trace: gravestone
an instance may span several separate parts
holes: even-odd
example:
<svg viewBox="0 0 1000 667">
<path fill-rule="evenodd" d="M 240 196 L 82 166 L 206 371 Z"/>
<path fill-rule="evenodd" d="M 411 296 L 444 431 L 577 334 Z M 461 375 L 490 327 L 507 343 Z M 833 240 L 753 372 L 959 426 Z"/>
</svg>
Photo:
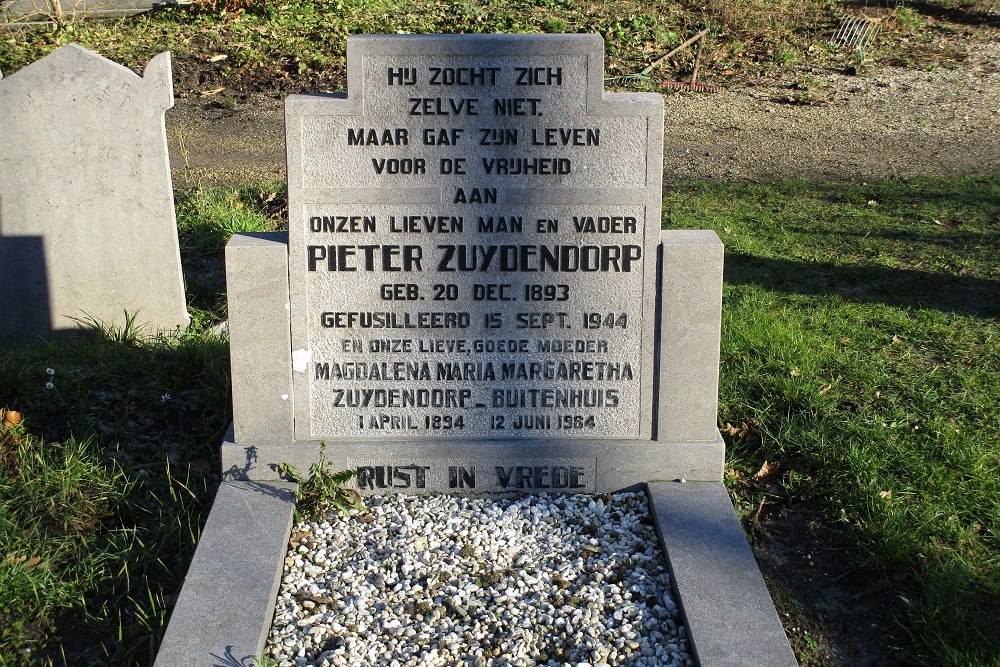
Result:
<svg viewBox="0 0 1000 667">
<path fill-rule="evenodd" d="M 333 465 L 356 468 L 361 492 L 406 491 L 609 490 L 652 479 L 720 479 L 723 446 L 715 424 L 723 247 L 713 232 L 660 231 L 663 110 L 660 95 L 603 92 L 603 43 L 598 36 L 353 36 L 348 45 L 348 96 L 290 95 L 286 108 L 289 193 L 289 236 L 236 236 L 227 250 L 234 389 L 234 436 L 224 449 L 225 469 L 231 477 L 274 478 L 277 462 L 310 463 L 323 441 Z"/>
<path fill-rule="evenodd" d="M 156 666 L 248 663 L 264 649 L 284 560 L 294 504 L 291 485 L 279 479 L 279 463 L 304 471 L 324 454 L 332 470 L 353 469 L 361 493 L 606 492 L 644 484 L 668 558 L 694 657 L 704 666 L 790 667 L 796 663 L 721 479 L 724 447 L 716 425 L 723 257 L 721 242 L 712 231 L 660 231 L 663 105 L 658 95 L 603 93 L 603 40 L 589 35 L 359 36 L 348 38 L 348 95 L 290 96 L 286 109 L 289 192 L 289 234 L 236 234 L 226 248 L 234 422 L 222 448 L 224 478 L 158 655 Z"/>
<path fill-rule="evenodd" d="M 78 45 L 68 45 L 0 81 L 0 279 L 5 289 L 5 317 L 0 319 L 0 337 L 32 338 L 79 327 L 77 320 L 91 319 L 118 326 L 125 324 L 125 311 L 150 332 L 175 330 L 188 325 L 166 145 L 164 111 L 173 105 L 170 58 L 165 52 L 149 62 L 143 77 Z"/>
</svg>

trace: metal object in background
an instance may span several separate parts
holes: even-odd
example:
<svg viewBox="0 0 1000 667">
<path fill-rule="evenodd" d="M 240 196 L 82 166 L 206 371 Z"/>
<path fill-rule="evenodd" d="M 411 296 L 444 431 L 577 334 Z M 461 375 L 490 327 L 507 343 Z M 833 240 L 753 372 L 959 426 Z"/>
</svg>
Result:
<svg viewBox="0 0 1000 667">
<path fill-rule="evenodd" d="M 708 34 L 709 29 L 704 29 L 666 54 L 662 56 L 643 69 L 639 74 L 647 77 L 654 68 L 672 56 L 696 42 L 700 40 Z M 700 60 L 700 43 L 698 54 Z"/>
<path fill-rule="evenodd" d="M 720 87 L 709 85 L 698 83 L 694 81 L 689 82 L 681 81 L 665 81 L 660 84 L 663 88 L 678 90 L 688 90 L 696 92 L 713 93 L 720 91 Z"/>
<path fill-rule="evenodd" d="M 849 46 L 857 51 L 863 51 L 868 47 L 880 28 L 881 24 L 881 18 L 871 18 L 864 15 L 845 19 L 831 41 L 835 45 Z"/>
</svg>

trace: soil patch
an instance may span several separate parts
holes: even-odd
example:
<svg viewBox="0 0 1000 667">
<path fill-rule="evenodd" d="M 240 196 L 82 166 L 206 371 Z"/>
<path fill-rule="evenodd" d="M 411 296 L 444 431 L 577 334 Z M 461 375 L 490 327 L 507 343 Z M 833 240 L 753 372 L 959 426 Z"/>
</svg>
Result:
<svg viewBox="0 0 1000 667">
<path fill-rule="evenodd" d="M 865 569 L 860 562 L 856 540 L 847 528 L 832 524 L 822 516 L 822 508 L 812 502 L 791 502 L 776 509 L 764 510 L 748 529 L 756 558 L 770 590 L 787 634 L 803 667 L 838 666 L 865 667 L 905 667 L 911 663 L 900 662 L 893 654 L 892 587 L 871 569 Z"/>
<path fill-rule="evenodd" d="M 790 178 L 853 180 L 1000 171 L 1000 42 L 970 42 L 962 48 L 960 61 L 931 72 L 885 66 L 866 76 L 804 69 L 795 76 L 778 80 L 745 81 L 716 93 L 672 92 L 666 95 L 664 160 L 666 184 L 692 180 L 763 181 Z M 284 138 L 283 101 L 271 93 L 253 92 L 238 98 L 193 93 L 180 99 L 166 117 L 175 185 L 228 184 L 284 179 Z"/>
</svg>

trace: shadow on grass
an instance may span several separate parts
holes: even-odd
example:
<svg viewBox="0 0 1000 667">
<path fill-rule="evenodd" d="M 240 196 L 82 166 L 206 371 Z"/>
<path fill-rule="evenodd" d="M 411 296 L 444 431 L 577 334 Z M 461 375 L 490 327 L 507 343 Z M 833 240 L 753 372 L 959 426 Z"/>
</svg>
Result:
<svg viewBox="0 0 1000 667">
<path fill-rule="evenodd" d="M 767 258 L 736 252 L 727 253 L 725 264 L 725 279 L 728 284 L 754 284 L 781 292 L 815 295 L 837 295 L 847 300 L 863 303 L 878 303 L 905 308 L 929 308 L 944 312 L 1000 319 L 1000 282 L 985 279 L 871 265 L 842 265 L 831 262 L 808 262 L 796 260 Z"/>
<path fill-rule="evenodd" d="M 976 7 L 971 3 L 957 3 L 949 6 L 944 3 L 925 0 L 911 0 L 906 3 L 907 7 L 925 16 L 950 22 L 973 26 L 992 27 L 1000 27 L 1000 13 L 993 11 L 985 11 Z M 843 5 L 866 9 L 870 4 L 859 0 L 849 0 Z"/>
<path fill-rule="evenodd" d="M 229 422 L 228 342 L 211 334 L 190 334 L 171 340 L 145 337 L 137 329 L 108 330 L 103 335 L 91 330 L 36 345 L 0 345 L 0 405 L 24 413 L 23 433 L 38 445 L 25 451 L 55 452 L 58 443 L 87 440 L 86 457 L 74 456 L 47 469 L 58 492 L 52 492 L 60 520 L 79 528 L 65 536 L 44 533 L 49 542 L 36 548 L 67 554 L 52 563 L 59 586 L 39 594 L 36 611 L 24 608 L 14 612 L 48 631 L 45 637 L 16 634 L 11 651 L 26 648 L 56 664 L 150 665 L 171 605 L 180 587 L 219 480 L 218 444 Z M 90 497 L 90 487 L 75 473 L 84 465 L 116 472 L 114 485 L 101 493 L 120 502 L 76 510 L 58 498 Z M 21 509 L 31 506 L 17 498 L 39 496 L 37 476 L 8 480 L 4 493 Z M 40 523 L 40 511 L 25 512 L 0 532 L 0 543 L 9 531 L 27 532 Z M 73 592 L 59 598 L 56 588 Z"/>
<path fill-rule="evenodd" d="M 784 228 L 789 232 L 805 235 L 818 235 L 824 238 L 839 237 L 893 241 L 900 241 L 917 244 L 934 245 L 947 250 L 958 248 L 975 248 L 977 252 L 966 251 L 973 257 L 980 255 L 994 257 L 1000 254 L 1000 234 L 992 233 L 986 230 L 974 230 L 958 232 L 952 230 L 946 235 L 915 231 L 909 229 L 849 231 L 839 229 L 824 231 L 790 225 Z"/>
</svg>

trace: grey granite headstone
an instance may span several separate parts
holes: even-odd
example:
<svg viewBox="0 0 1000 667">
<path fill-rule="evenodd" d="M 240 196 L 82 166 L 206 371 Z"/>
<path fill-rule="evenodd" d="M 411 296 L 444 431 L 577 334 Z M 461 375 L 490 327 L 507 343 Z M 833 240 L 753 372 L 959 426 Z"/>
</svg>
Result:
<svg viewBox="0 0 1000 667">
<path fill-rule="evenodd" d="M 662 101 L 659 95 L 603 93 L 603 41 L 596 35 L 553 36 L 473 36 L 355 37 L 348 44 L 348 97 L 292 96 L 286 106 L 289 188 L 291 305 L 296 437 L 302 439 L 344 437 L 554 438 L 651 437 L 655 276 L 660 224 L 662 131 Z"/>
<path fill-rule="evenodd" d="M 223 447 L 224 475 L 229 479 L 275 479 L 281 462 L 306 470 L 327 442 L 327 459 L 334 468 L 355 468 L 361 493 L 408 492 L 607 491 L 654 479 L 720 479 L 724 449 L 716 424 L 723 246 L 714 232 L 661 231 L 662 101 L 659 95 L 603 92 L 603 41 L 596 35 L 452 35 L 448 36 L 354 36 L 348 40 L 348 95 L 294 95 L 286 105 L 290 227 L 288 234 L 236 235 L 227 247 L 234 423 Z"/>
<path fill-rule="evenodd" d="M 160 54 L 149 63 L 143 77 L 80 46 L 68 45 L 0 81 L 0 280 L 5 290 L 5 317 L 0 318 L 0 336 L 28 339 L 78 327 L 75 317 L 121 326 L 127 312 L 150 333 L 184 328 L 188 323 L 175 220 L 163 114 L 173 103 L 169 52 Z"/>
<path fill-rule="evenodd" d="M 177 0 L 6 0 L 0 0 L 0 26 L 9 25 L 14 26 L 37 22 L 57 22 L 69 19 L 92 18 L 106 18 L 127 16 L 166 6 L 180 4 Z"/>
</svg>

